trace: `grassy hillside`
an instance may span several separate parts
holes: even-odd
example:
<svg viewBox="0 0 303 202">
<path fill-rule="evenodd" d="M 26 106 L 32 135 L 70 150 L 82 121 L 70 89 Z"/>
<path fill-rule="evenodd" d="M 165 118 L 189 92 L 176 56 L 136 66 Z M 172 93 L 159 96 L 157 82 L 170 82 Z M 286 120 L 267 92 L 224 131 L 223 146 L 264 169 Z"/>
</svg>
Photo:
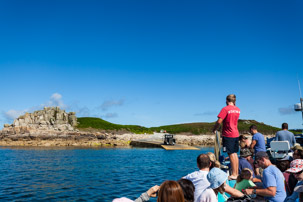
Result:
<svg viewBox="0 0 303 202">
<path fill-rule="evenodd" d="M 84 117 L 82 118 L 77 118 L 77 120 L 79 123 L 77 127 L 79 129 L 84 129 L 91 128 L 99 130 L 108 130 L 115 131 L 124 130 L 139 134 L 142 133 L 150 133 L 154 132 L 145 127 L 134 125 L 124 125 L 114 124 L 106 121 L 99 118 Z"/>
<path fill-rule="evenodd" d="M 134 125 L 123 125 L 111 123 L 106 121 L 99 118 L 84 117 L 82 118 L 78 118 L 79 125 L 76 127 L 79 129 L 90 129 L 88 128 L 99 130 L 122 131 L 127 131 L 138 134 L 147 133 L 160 132 L 160 130 L 165 130 L 169 133 L 176 134 L 181 133 L 204 134 L 210 134 L 215 123 L 214 122 L 208 123 L 190 123 L 170 125 L 155 127 L 148 128 L 140 126 Z M 258 131 L 264 134 L 275 134 L 280 128 L 273 127 L 253 120 L 239 120 L 238 127 L 240 134 L 248 133 L 250 125 L 254 124 L 258 126 Z"/>
</svg>

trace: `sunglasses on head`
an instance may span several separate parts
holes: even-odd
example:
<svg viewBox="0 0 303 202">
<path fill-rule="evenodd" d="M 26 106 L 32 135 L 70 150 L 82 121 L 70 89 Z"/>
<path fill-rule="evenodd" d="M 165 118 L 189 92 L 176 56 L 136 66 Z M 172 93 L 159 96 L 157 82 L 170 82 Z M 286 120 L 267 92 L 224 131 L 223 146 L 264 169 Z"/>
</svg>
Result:
<svg viewBox="0 0 303 202">
<path fill-rule="evenodd" d="M 300 175 L 303 171 L 302 169 L 301 171 L 300 171 L 296 173 L 293 174 L 297 175 Z"/>
</svg>

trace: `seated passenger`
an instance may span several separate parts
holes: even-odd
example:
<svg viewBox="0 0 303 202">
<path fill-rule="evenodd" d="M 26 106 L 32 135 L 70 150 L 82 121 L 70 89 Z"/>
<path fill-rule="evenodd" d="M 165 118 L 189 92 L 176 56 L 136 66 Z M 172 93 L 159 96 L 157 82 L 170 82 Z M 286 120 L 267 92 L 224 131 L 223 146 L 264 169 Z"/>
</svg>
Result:
<svg viewBox="0 0 303 202">
<path fill-rule="evenodd" d="M 282 126 L 282 130 L 277 132 L 275 137 L 275 141 L 287 141 L 289 142 L 289 146 L 292 147 L 295 145 L 296 141 L 294 134 L 292 132 L 288 131 L 288 125 L 287 123 L 283 123 Z"/>
<path fill-rule="evenodd" d="M 227 178 L 228 180 L 228 176 L 225 172 L 218 168 L 212 168 L 209 173 L 208 172 L 207 178 L 210 183 L 210 186 L 205 189 L 199 197 L 197 201 L 202 202 L 216 202 L 218 201 L 218 197 L 217 196 L 219 192 L 222 194 L 225 192 L 226 182 Z"/>
<path fill-rule="evenodd" d="M 300 145 L 296 145 L 290 149 L 294 150 L 293 151 L 293 160 L 299 159 L 303 159 L 303 149 Z M 289 183 L 290 194 L 292 194 L 295 187 L 298 181 L 295 177 L 293 173 L 290 173 L 289 178 L 288 185 Z"/>
<path fill-rule="evenodd" d="M 208 152 L 207 155 L 209 156 L 211 163 L 210 169 L 212 169 L 214 167 L 220 168 L 221 164 L 220 163 L 216 158 L 214 153 L 210 152 Z"/>
<path fill-rule="evenodd" d="M 285 171 L 290 168 L 290 160 L 291 160 L 290 156 L 286 156 L 285 158 L 277 160 L 277 164 L 276 165 L 283 174 L 283 175 L 285 179 L 285 185 L 287 196 L 290 196 L 293 192 L 293 190 L 295 186 L 294 185 L 292 190 L 291 191 L 289 184 L 289 179 L 291 174 L 288 172 Z"/>
<path fill-rule="evenodd" d="M 247 168 L 253 171 L 254 171 L 253 164 L 252 154 L 248 148 L 245 148 L 240 150 L 239 167 L 239 173 L 241 173 L 242 169 Z M 253 172 L 253 176 L 254 178 L 254 174 Z"/>
<path fill-rule="evenodd" d="M 197 158 L 197 165 L 199 169 L 199 170 L 189 174 L 183 177 L 184 179 L 188 179 L 189 180 L 194 184 L 195 188 L 194 198 L 195 200 L 196 201 L 198 197 L 210 184 L 208 180 L 207 179 L 207 175 L 209 172 L 211 163 L 210 160 L 209 156 L 205 154 L 200 154 Z"/>
<path fill-rule="evenodd" d="M 241 190 L 245 189 L 252 187 L 255 187 L 256 185 L 252 182 L 253 176 L 253 171 L 247 168 L 244 168 L 241 172 L 237 179 L 237 181 L 235 185 L 235 189 L 240 190 L 238 191 L 243 191 Z"/>
<path fill-rule="evenodd" d="M 180 202 L 184 202 L 184 196 L 183 191 L 181 187 L 178 182 L 174 181 L 166 181 L 161 184 L 159 191 L 157 202 L 166 202 L 171 201 Z"/>
<path fill-rule="evenodd" d="M 254 189 L 249 188 L 244 190 L 244 193 L 249 195 L 256 194 L 262 196 L 264 196 L 268 201 L 273 202 L 281 202 L 285 200 L 286 196 L 284 180 L 284 177 L 282 173 L 277 167 L 272 164 L 266 152 L 261 151 L 256 154 L 256 161 L 260 167 L 264 169 L 262 179 L 263 187 L 253 188 Z"/>
<path fill-rule="evenodd" d="M 239 138 L 240 144 L 239 144 L 242 150 L 244 148 L 249 148 L 251 144 L 251 140 L 246 136 L 244 135 L 240 135 Z"/>
<path fill-rule="evenodd" d="M 303 185 L 299 185 L 301 186 L 297 186 L 294 191 L 298 193 L 299 195 L 299 200 L 300 202 L 303 201 Z"/>
<path fill-rule="evenodd" d="M 194 196 L 195 188 L 193 184 L 190 180 L 185 179 L 181 179 L 177 181 L 181 187 L 183 191 L 185 202 L 194 202 Z"/>
<path fill-rule="evenodd" d="M 178 182 L 174 181 L 170 181 L 168 180 L 164 182 L 163 182 L 160 187 L 158 186 L 157 185 L 151 188 L 146 192 L 142 194 L 139 198 L 134 201 L 137 202 L 143 202 L 148 201 L 150 197 L 156 197 L 156 193 L 158 192 L 158 195 L 157 202 L 165 202 L 170 201 L 181 202 L 185 202 L 184 199 L 183 191 L 181 187 Z M 117 202 L 115 201 L 114 201 L 112 202 Z"/>
<path fill-rule="evenodd" d="M 160 187 L 158 185 L 154 185 L 156 186 L 151 187 L 148 191 L 141 194 L 139 198 L 138 198 L 134 201 L 124 197 L 120 198 L 117 198 L 112 201 L 113 202 L 144 202 L 149 201 L 150 197 L 156 197 L 156 193 L 158 192 Z"/>
<path fill-rule="evenodd" d="M 298 182 L 295 188 L 293 189 L 296 189 L 296 187 L 303 185 L 303 159 L 296 159 L 291 162 L 290 167 L 286 172 L 293 173 L 295 177 L 298 181 Z M 298 192 L 293 192 L 291 196 L 287 197 L 285 201 L 290 202 L 294 202 L 299 197 Z"/>
</svg>

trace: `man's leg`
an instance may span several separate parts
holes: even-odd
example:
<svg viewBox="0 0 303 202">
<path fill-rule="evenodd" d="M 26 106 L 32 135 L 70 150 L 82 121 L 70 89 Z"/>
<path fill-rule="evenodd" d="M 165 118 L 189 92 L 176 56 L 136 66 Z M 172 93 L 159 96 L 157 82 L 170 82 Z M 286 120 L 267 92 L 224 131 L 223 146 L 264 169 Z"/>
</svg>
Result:
<svg viewBox="0 0 303 202">
<path fill-rule="evenodd" d="M 238 157 L 237 153 L 232 153 L 228 155 L 230 156 L 229 157 L 230 159 L 232 172 L 231 177 L 233 179 L 237 178 L 238 175 L 239 163 Z"/>
<path fill-rule="evenodd" d="M 230 162 L 232 171 L 230 176 L 229 179 L 236 179 L 238 175 L 239 163 L 238 157 L 237 153 L 239 149 L 239 138 L 231 138 L 223 137 L 224 141 L 224 146 L 226 146 L 226 148 L 229 158 L 230 158 Z"/>
</svg>

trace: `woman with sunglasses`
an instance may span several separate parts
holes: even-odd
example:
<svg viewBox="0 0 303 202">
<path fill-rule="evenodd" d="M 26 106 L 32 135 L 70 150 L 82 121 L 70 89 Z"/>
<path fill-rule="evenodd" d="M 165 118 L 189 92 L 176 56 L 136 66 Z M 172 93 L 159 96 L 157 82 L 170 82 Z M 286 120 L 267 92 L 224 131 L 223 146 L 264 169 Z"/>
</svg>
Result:
<svg viewBox="0 0 303 202">
<path fill-rule="evenodd" d="M 295 186 L 297 187 L 301 185 L 303 185 L 303 159 L 296 159 L 291 162 L 290 167 L 286 172 L 293 173 L 295 177 L 298 181 L 297 185 Z M 299 197 L 298 192 L 293 192 L 291 196 L 287 197 L 285 201 L 288 202 L 296 201 L 298 198 Z"/>
</svg>

